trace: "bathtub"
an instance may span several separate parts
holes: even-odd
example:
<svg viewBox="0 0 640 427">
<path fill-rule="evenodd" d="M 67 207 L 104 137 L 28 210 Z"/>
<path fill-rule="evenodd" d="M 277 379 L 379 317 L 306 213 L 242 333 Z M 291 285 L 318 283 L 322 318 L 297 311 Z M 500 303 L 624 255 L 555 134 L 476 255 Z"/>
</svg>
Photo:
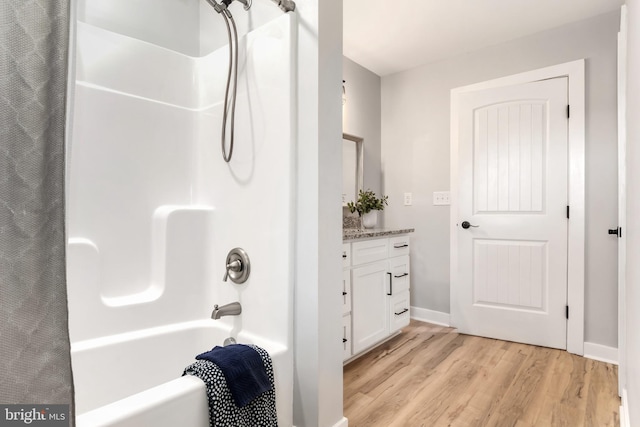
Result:
<svg viewBox="0 0 640 427">
<path fill-rule="evenodd" d="M 292 415 L 290 389 L 287 385 L 288 371 L 288 353 L 284 346 L 244 333 L 233 333 L 228 325 L 207 319 L 130 332 L 74 343 L 71 350 L 76 400 L 76 426 L 81 427 L 176 427 L 209 427 L 208 406 L 205 384 L 194 376 L 181 376 L 184 368 L 195 361 L 194 356 L 222 344 L 225 338 L 232 336 L 240 343 L 253 343 L 268 351 L 273 361 L 279 425 L 291 425 Z"/>
</svg>

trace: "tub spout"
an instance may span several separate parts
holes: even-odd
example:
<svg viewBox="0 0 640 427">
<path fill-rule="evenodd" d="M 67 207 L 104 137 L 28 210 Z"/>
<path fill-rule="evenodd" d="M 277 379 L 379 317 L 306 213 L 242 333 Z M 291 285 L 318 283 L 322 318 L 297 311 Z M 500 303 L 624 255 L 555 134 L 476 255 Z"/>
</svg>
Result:
<svg viewBox="0 0 640 427">
<path fill-rule="evenodd" d="M 219 319 L 224 316 L 228 316 L 237 315 L 241 314 L 242 310 L 241 306 L 239 302 L 233 302 L 219 307 L 217 304 L 215 305 L 211 315 L 211 319 Z"/>
</svg>

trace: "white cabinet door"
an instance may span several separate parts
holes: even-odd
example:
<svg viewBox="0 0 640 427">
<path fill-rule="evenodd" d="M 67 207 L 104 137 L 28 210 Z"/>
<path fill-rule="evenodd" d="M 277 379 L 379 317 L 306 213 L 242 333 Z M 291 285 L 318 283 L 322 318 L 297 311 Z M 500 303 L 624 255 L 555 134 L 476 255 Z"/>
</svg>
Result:
<svg viewBox="0 0 640 427">
<path fill-rule="evenodd" d="M 388 261 L 384 260 L 353 269 L 352 274 L 352 323 L 353 353 L 356 354 L 388 336 L 388 319 L 389 305 L 388 296 L 391 276 L 388 272 Z"/>
<path fill-rule="evenodd" d="M 343 284 L 342 288 L 343 288 L 342 292 L 343 302 L 343 314 L 348 314 L 351 310 L 351 282 L 350 278 L 351 272 L 350 270 L 343 270 Z"/>
<path fill-rule="evenodd" d="M 349 243 L 343 243 L 342 250 L 342 254 L 343 268 L 346 268 L 350 267 L 351 263 L 351 244 Z"/>
<path fill-rule="evenodd" d="M 351 357 L 352 353 L 351 349 L 352 345 L 351 343 L 352 339 L 351 326 L 351 315 L 344 315 L 343 318 L 343 335 L 342 339 L 343 345 L 343 360 L 346 360 Z"/>
</svg>

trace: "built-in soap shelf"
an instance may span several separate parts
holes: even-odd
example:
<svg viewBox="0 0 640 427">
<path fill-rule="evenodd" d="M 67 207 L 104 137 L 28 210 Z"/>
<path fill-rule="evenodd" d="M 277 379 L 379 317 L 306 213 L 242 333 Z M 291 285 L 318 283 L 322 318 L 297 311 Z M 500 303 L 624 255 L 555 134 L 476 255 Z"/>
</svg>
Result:
<svg viewBox="0 0 640 427">
<path fill-rule="evenodd" d="M 165 205 L 156 209 L 151 216 L 151 249 L 146 268 L 130 269 L 130 274 L 119 275 L 126 280 L 111 280 L 105 270 L 109 268 L 128 269 L 126 265 L 117 266 L 109 265 L 109 254 L 101 250 L 101 240 L 105 236 L 73 236 L 69 238 L 67 251 L 68 267 L 69 305 L 75 308 L 69 314 L 82 319 L 99 319 L 94 322 L 70 322 L 72 342 L 158 326 L 157 311 L 165 313 L 164 323 L 176 323 L 195 319 L 199 312 L 193 308 L 202 302 L 202 298 L 197 298 L 193 292 L 183 293 L 186 284 L 195 289 L 202 289 L 212 283 L 211 271 L 203 267 L 202 259 L 211 258 L 212 239 L 202 237 L 214 235 L 214 208 L 206 206 Z M 201 311 L 205 312 L 209 307 L 204 305 Z M 132 263 L 142 261 L 133 258 Z"/>
</svg>

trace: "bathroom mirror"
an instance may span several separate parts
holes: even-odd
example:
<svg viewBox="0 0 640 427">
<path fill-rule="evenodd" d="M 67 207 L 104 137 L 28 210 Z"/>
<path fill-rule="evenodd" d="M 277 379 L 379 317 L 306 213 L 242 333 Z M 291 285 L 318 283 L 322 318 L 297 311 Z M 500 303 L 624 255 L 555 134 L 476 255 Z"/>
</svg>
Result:
<svg viewBox="0 0 640 427">
<path fill-rule="evenodd" d="M 356 200 L 359 190 L 363 190 L 363 138 L 343 133 L 343 179 L 342 202 L 343 206 L 346 206 L 348 202 Z"/>
</svg>

